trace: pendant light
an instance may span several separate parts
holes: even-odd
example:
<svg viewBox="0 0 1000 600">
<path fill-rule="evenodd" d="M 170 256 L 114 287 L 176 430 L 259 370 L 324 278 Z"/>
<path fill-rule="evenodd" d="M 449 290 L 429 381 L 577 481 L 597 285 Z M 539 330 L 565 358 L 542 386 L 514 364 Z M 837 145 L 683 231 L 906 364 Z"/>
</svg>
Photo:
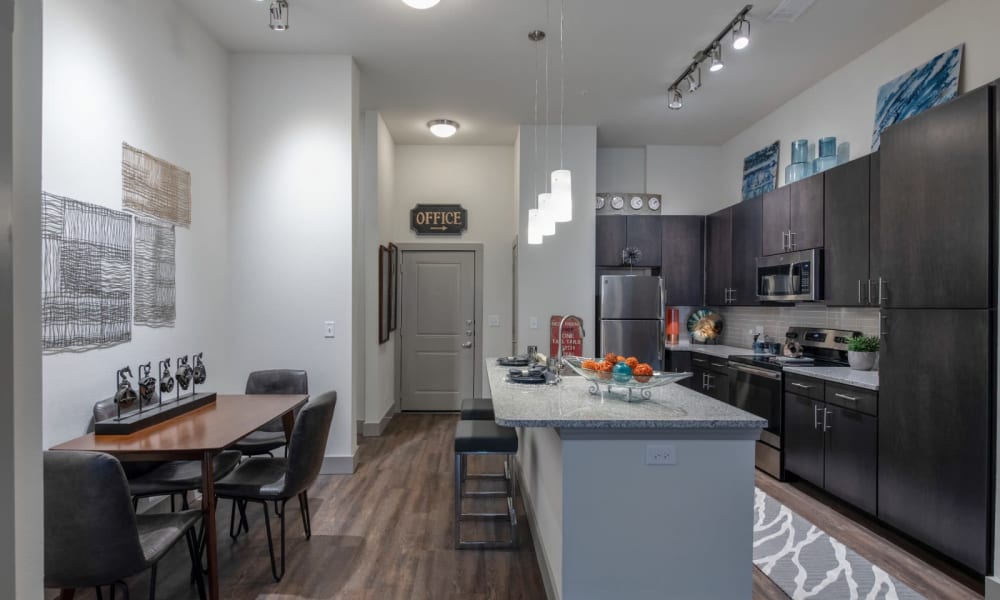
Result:
<svg viewBox="0 0 1000 600">
<path fill-rule="evenodd" d="M 539 51 L 537 43 L 545 38 L 545 32 L 536 30 L 529 33 L 529 39 L 536 43 L 536 55 L 535 74 L 533 135 L 534 155 L 532 170 L 532 177 L 536 207 L 528 210 L 528 221 L 527 244 L 532 245 L 541 245 L 543 241 L 543 216 L 540 209 L 540 200 L 538 192 L 538 178 L 537 174 L 538 164 L 538 115 L 539 81 L 538 73 L 539 69 Z"/>
<path fill-rule="evenodd" d="M 538 206 L 540 213 L 540 227 L 543 236 L 550 236 L 555 234 L 556 228 L 554 198 L 552 193 L 543 193 L 538 195 Z"/>
<path fill-rule="evenodd" d="M 551 188 L 553 199 L 553 206 L 552 215 L 555 222 L 572 222 L 573 213 L 572 175 L 570 170 L 564 168 L 564 138 L 563 134 L 564 124 L 565 92 L 565 64 L 564 41 L 564 0 L 560 0 L 560 168 L 551 173 Z"/>
<path fill-rule="evenodd" d="M 528 210 L 528 228 L 527 243 L 530 245 L 541 245 L 543 242 L 543 237 L 540 220 L 541 218 L 540 212 L 538 208 L 534 208 Z"/>
</svg>

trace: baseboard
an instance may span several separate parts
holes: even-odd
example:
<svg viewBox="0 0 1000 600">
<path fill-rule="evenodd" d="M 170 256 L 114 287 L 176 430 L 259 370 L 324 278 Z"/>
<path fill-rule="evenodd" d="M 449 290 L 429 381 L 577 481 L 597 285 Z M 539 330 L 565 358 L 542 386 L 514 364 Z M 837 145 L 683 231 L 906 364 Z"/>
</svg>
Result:
<svg viewBox="0 0 1000 600">
<path fill-rule="evenodd" d="M 355 472 L 356 460 L 356 455 L 357 449 L 354 454 L 347 456 L 325 456 L 323 462 L 320 473 L 324 475 L 335 475 L 352 474 Z"/>
<path fill-rule="evenodd" d="M 993 576 L 988 576 L 985 581 L 985 600 L 1000 600 L 1000 578 Z"/>
<path fill-rule="evenodd" d="M 378 422 L 372 423 L 365 422 L 362 427 L 361 430 L 364 437 L 380 437 L 387 427 L 395 413 L 394 406 L 390 406 L 387 411 Z"/>
<path fill-rule="evenodd" d="M 522 502 L 532 533 L 532 539 L 547 600 L 560 600 L 557 594 L 556 588 L 553 581 L 553 575 L 543 548 L 540 543 L 539 537 L 536 532 L 540 531 L 540 529 L 534 515 L 530 509 L 533 504 L 525 486 L 523 484 L 518 486 L 518 491 L 522 497 Z M 525 481 L 523 474 L 518 462 L 517 472 L 518 482 Z"/>
</svg>

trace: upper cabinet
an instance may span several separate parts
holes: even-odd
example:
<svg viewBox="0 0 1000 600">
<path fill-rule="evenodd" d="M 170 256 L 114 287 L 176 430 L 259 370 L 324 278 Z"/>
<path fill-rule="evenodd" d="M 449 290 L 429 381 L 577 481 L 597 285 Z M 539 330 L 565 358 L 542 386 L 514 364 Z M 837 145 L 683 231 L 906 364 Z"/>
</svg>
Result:
<svg viewBox="0 0 1000 600">
<path fill-rule="evenodd" d="M 877 174 L 871 167 L 872 156 L 865 156 L 825 172 L 824 265 L 824 285 L 826 304 L 833 306 L 867 306 L 874 303 L 874 285 L 878 278 L 871 275 L 872 253 L 871 236 L 872 228 L 871 219 L 872 173 Z M 879 202 L 876 189 L 875 203 Z"/>
<path fill-rule="evenodd" d="M 660 266 L 661 254 L 661 237 L 660 216 L 598 216 L 596 228 L 596 266 L 614 267 L 626 265 L 625 258 L 625 249 L 637 249 L 636 257 L 631 266 L 656 268 Z"/>
<path fill-rule="evenodd" d="M 712 306 L 721 306 L 729 303 L 730 294 L 732 286 L 732 263 L 733 207 L 728 207 L 706 217 L 706 247 L 705 304 Z"/>
<path fill-rule="evenodd" d="M 732 283 L 729 304 L 734 305 L 746 306 L 758 304 L 757 293 L 756 260 L 762 253 L 762 196 L 739 202 L 733 206 L 732 229 Z"/>
<path fill-rule="evenodd" d="M 996 305 L 995 274 L 991 269 L 991 257 L 997 252 L 990 233 L 996 219 L 996 202 L 991 165 L 994 152 L 994 89 L 988 86 L 970 92 L 953 101 L 892 126 L 883 133 L 881 146 L 880 251 L 881 284 L 876 292 L 882 306 L 889 308 L 989 308 Z"/>
<path fill-rule="evenodd" d="M 773 255 L 791 251 L 822 247 L 824 243 L 823 219 L 824 203 L 824 174 L 819 174 L 767 193 L 763 197 L 763 255 Z"/>
<path fill-rule="evenodd" d="M 664 282 L 665 300 L 668 305 L 677 306 L 700 306 L 704 301 L 704 258 L 705 218 L 698 216 L 662 216 L 661 221 L 661 275 Z"/>
</svg>

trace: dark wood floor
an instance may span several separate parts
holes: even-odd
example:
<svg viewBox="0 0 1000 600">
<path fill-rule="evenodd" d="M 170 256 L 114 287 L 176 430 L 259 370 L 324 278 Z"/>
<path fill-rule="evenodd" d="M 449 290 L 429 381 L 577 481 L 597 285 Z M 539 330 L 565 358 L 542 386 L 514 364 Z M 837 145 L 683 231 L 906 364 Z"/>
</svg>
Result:
<svg viewBox="0 0 1000 600">
<path fill-rule="evenodd" d="M 278 585 L 271 578 L 260 508 L 251 507 L 251 533 L 232 543 L 228 536 L 229 503 L 220 504 L 220 556 L 222 597 L 227 600 L 258 599 L 472 599 L 544 599 L 544 591 L 526 519 L 520 519 L 521 550 L 517 551 L 457 551 L 452 548 L 452 491 L 453 459 L 451 442 L 456 416 L 406 414 L 395 417 L 383 437 L 362 439 L 357 472 L 352 476 L 321 476 L 310 492 L 313 518 L 313 538 L 304 540 L 297 507 L 288 504 L 288 572 Z M 814 497 L 815 493 L 806 486 L 782 484 L 758 472 L 756 485 L 929 598 L 982 598 L 982 582 L 948 568 L 877 527 L 874 523 L 827 499 Z M 181 545 L 170 552 L 161 567 L 157 598 L 164 600 L 198 598 L 188 579 L 186 548 Z M 788 599 L 760 570 L 753 567 L 753 598 L 757 600 Z M 147 574 L 129 580 L 133 599 L 148 597 Z M 93 600 L 92 590 L 76 597 Z"/>
</svg>

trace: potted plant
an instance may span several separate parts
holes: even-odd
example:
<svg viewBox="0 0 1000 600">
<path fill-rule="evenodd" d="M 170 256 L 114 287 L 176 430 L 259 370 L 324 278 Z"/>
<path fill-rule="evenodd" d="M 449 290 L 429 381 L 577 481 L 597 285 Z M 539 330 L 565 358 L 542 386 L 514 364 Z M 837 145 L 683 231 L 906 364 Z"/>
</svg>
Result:
<svg viewBox="0 0 1000 600">
<path fill-rule="evenodd" d="M 849 340 L 848 347 L 848 359 L 851 369 L 862 371 L 869 371 L 874 367 L 880 342 L 878 336 L 859 336 Z"/>
</svg>

